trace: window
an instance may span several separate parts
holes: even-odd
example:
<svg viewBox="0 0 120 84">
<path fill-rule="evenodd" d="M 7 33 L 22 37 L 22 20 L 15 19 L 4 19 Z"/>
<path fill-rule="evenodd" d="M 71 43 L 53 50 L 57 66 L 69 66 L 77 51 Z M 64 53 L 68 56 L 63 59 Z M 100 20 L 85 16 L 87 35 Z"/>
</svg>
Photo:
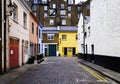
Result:
<svg viewBox="0 0 120 84">
<path fill-rule="evenodd" d="M 63 19 L 62 21 L 62 25 L 66 25 L 66 19 Z"/>
<path fill-rule="evenodd" d="M 46 4 L 47 2 L 47 0 L 42 0 L 42 3 Z"/>
<path fill-rule="evenodd" d="M 32 34 L 34 34 L 34 23 L 32 23 Z"/>
<path fill-rule="evenodd" d="M 90 5 L 88 3 L 86 6 L 86 9 L 90 9 Z"/>
<path fill-rule="evenodd" d="M 57 13 L 53 10 L 50 10 L 50 15 L 55 15 Z"/>
<path fill-rule="evenodd" d="M 60 15 L 66 15 L 66 11 L 65 10 L 61 10 L 60 13 Z"/>
<path fill-rule="evenodd" d="M 74 0 L 68 0 L 68 4 L 74 4 Z"/>
<path fill-rule="evenodd" d="M 39 28 L 39 38 L 41 38 L 41 30 Z"/>
<path fill-rule="evenodd" d="M 54 34 L 47 34 L 47 39 L 50 40 L 54 40 Z"/>
<path fill-rule="evenodd" d="M 54 25 L 54 19 L 50 19 L 50 25 Z"/>
<path fill-rule="evenodd" d="M 64 4 L 61 4 L 61 9 L 64 9 Z"/>
<path fill-rule="evenodd" d="M 81 9 L 81 7 L 78 7 L 78 11 L 82 10 Z"/>
<path fill-rule="evenodd" d="M 68 11 L 71 11 L 71 6 L 68 6 Z"/>
<path fill-rule="evenodd" d="M 44 18 L 47 17 L 47 13 L 44 13 Z"/>
<path fill-rule="evenodd" d="M 34 0 L 34 4 L 37 4 L 38 2 L 38 0 Z"/>
<path fill-rule="evenodd" d="M 78 18 L 80 18 L 80 14 L 78 14 Z"/>
<path fill-rule="evenodd" d="M 71 13 L 68 13 L 68 17 L 71 17 Z"/>
<path fill-rule="evenodd" d="M 54 4 L 52 5 L 54 9 L 56 8 L 56 4 Z"/>
<path fill-rule="evenodd" d="M 37 10 L 37 6 L 35 5 L 33 5 L 32 8 L 32 10 L 35 10 L 33 11 Z"/>
<path fill-rule="evenodd" d="M 38 36 L 38 27 L 36 27 L 36 36 Z"/>
<path fill-rule="evenodd" d="M 62 35 L 62 40 L 66 40 L 67 38 L 67 36 L 66 35 Z"/>
<path fill-rule="evenodd" d="M 14 6 L 13 13 L 13 19 L 17 21 L 18 19 L 18 8 L 16 4 L 14 4 L 15 8 Z"/>
<path fill-rule="evenodd" d="M 90 29 L 90 25 L 88 28 L 88 36 L 90 36 L 91 30 Z"/>
<path fill-rule="evenodd" d="M 27 16 L 25 12 L 23 14 L 23 25 L 26 29 L 27 25 Z"/>
<path fill-rule="evenodd" d="M 44 10 L 48 10 L 48 7 L 46 6 L 44 6 Z"/>
</svg>

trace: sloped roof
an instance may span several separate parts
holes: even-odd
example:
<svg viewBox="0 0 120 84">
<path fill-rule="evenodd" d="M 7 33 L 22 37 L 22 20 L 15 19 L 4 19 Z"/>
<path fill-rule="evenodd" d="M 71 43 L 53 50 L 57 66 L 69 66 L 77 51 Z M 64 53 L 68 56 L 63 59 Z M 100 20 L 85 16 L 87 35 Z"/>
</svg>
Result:
<svg viewBox="0 0 120 84">
<path fill-rule="evenodd" d="M 60 29 L 60 31 L 72 31 L 70 32 L 74 31 L 77 31 L 77 27 L 75 26 L 61 26 Z"/>
<path fill-rule="evenodd" d="M 58 31 L 57 27 L 43 27 L 42 32 L 43 33 L 58 33 Z"/>
<path fill-rule="evenodd" d="M 43 27 L 42 32 L 45 33 L 59 33 L 60 31 L 69 32 L 77 32 L 77 27 L 75 26 L 60 26 L 59 28 L 57 27 Z"/>
</svg>

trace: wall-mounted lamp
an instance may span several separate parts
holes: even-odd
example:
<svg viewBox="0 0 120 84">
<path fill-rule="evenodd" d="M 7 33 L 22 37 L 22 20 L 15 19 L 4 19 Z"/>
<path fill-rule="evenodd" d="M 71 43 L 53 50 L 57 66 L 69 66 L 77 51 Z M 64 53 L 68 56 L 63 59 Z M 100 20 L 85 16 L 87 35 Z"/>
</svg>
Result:
<svg viewBox="0 0 120 84">
<path fill-rule="evenodd" d="M 8 8 L 9 14 L 7 14 L 7 16 L 11 16 L 13 11 L 15 7 L 12 3 L 11 0 L 9 0 Z"/>
<path fill-rule="evenodd" d="M 61 38 L 59 39 L 60 41 L 61 44 Z"/>
</svg>

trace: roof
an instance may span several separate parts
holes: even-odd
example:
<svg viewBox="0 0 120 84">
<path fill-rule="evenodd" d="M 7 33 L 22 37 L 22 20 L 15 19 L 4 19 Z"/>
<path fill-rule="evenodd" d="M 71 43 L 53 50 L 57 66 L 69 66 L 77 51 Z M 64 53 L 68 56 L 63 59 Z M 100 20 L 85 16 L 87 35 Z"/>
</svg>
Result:
<svg viewBox="0 0 120 84">
<path fill-rule="evenodd" d="M 60 29 L 60 31 L 66 31 L 69 32 L 67 31 L 73 32 L 77 31 L 77 27 L 75 26 L 61 26 Z"/>
<path fill-rule="evenodd" d="M 75 26 L 62 26 L 58 27 L 43 27 L 42 32 L 45 33 L 58 33 L 62 31 L 67 32 L 77 32 L 77 27 Z"/>
<path fill-rule="evenodd" d="M 43 27 L 42 32 L 43 33 L 58 33 L 58 31 L 57 27 Z"/>
</svg>

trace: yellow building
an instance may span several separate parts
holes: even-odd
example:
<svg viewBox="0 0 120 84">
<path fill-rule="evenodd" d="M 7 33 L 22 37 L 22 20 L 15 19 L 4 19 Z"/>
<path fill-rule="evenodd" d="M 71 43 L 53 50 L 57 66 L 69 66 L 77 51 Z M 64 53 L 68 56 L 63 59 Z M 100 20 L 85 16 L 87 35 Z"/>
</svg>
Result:
<svg viewBox="0 0 120 84">
<path fill-rule="evenodd" d="M 73 26 L 66 27 L 65 25 L 65 27 L 61 27 L 59 33 L 59 52 L 60 56 L 65 57 L 63 56 L 67 56 L 71 57 L 76 55 L 77 53 L 78 55 L 78 47 L 77 34 L 77 28 Z"/>
</svg>

